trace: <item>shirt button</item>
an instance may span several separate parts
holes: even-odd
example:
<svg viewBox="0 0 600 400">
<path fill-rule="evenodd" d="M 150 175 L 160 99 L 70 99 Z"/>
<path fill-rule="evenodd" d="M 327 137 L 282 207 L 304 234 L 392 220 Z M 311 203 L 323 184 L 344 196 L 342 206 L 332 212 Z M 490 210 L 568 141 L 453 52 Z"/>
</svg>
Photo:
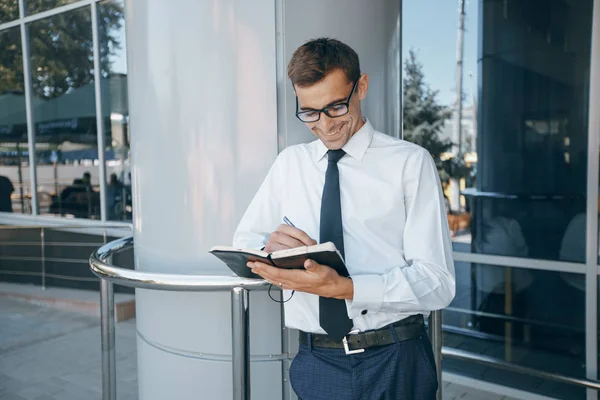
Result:
<svg viewBox="0 0 600 400">
<path fill-rule="evenodd" d="M 361 313 L 362 315 L 366 315 L 368 311 L 366 310 L 362 310 Z"/>
</svg>

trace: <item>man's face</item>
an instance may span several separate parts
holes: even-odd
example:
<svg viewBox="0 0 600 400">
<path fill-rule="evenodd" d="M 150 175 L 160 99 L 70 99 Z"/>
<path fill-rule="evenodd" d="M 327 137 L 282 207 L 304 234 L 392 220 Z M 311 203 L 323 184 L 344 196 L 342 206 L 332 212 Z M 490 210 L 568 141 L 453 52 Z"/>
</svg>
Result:
<svg viewBox="0 0 600 400">
<path fill-rule="evenodd" d="M 342 148 L 356 131 L 364 124 L 360 108 L 360 101 L 365 98 L 368 86 L 368 76 L 364 73 L 360 78 L 350 102 L 348 113 L 340 117 L 332 118 L 321 112 L 319 121 L 304 123 L 308 128 L 319 138 L 328 149 L 333 150 Z M 298 99 L 298 111 L 317 110 L 330 106 L 347 102 L 355 82 L 349 82 L 344 72 L 338 69 L 327 74 L 324 79 L 310 86 L 304 87 L 295 86 Z"/>
</svg>

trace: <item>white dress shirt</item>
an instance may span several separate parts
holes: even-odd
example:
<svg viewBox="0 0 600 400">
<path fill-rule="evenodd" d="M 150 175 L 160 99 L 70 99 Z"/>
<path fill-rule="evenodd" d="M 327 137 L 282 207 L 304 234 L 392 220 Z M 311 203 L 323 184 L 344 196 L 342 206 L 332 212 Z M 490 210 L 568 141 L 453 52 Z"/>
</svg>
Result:
<svg viewBox="0 0 600 400">
<path fill-rule="evenodd" d="M 423 147 L 376 132 L 368 120 L 362 128 L 352 136 L 343 149 L 347 154 L 338 162 L 346 265 L 354 286 L 354 298 L 346 301 L 348 316 L 353 320 L 354 328 L 362 331 L 376 329 L 414 314 L 428 315 L 430 311 L 441 309 L 449 304 L 455 293 L 455 279 L 451 245 L 439 176 L 430 154 Z M 309 143 L 290 146 L 280 153 L 241 220 L 234 236 L 234 246 L 242 248 L 262 248 L 286 215 L 295 226 L 319 242 L 320 206 L 327 165 L 327 149 L 320 140 Z M 319 299 L 317 295 L 297 291 L 285 305 L 285 321 L 287 327 L 314 333 L 326 333 L 319 325 Z M 292 291 L 284 290 L 283 298 L 288 299 Z"/>
</svg>

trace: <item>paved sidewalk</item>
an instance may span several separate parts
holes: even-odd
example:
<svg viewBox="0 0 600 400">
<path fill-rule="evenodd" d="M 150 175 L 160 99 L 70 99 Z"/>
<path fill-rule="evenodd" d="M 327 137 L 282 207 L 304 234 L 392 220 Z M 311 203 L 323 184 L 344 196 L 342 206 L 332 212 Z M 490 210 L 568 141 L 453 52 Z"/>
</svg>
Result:
<svg viewBox="0 0 600 400">
<path fill-rule="evenodd" d="M 76 313 L 48 308 L 0 297 L 0 400 L 101 400 L 101 357 L 100 330 L 98 318 Z M 117 324 L 116 337 L 118 380 L 118 400 L 137 400 L 137 362 L 135 342 L 135 319 Z"/>
<path fill-rule="evenodd" d="M 101 361 L 100 330 L 98 318 L 68 311 L 57 310 L 15 300 L 0 297 L 0 400 L 101 400 Z M 135 319 L 116 324 L 116 357 L 118 382 L 117 387 L 119 400 L 137 400 L 137 368 Z M 511 400 L 506 397 L 444 382 L 444 400 Z"/>
</svg>

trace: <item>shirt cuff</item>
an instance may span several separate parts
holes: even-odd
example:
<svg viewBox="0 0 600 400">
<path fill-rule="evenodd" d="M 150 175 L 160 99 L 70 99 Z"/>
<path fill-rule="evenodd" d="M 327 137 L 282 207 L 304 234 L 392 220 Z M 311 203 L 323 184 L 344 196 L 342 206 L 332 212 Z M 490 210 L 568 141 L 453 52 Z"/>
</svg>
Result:
<svg viewBox="0 0 600 400">
<path fill-rule="evenodd" d="M 354 294 L 352 300 L 346 300 L 347 311 L 349 318 L 353 319 L 362 315 L 379 312 L 382 306 L 384 294 L 384 281 L 382 276 L 378 275 L 359 275 L 351 277 L 354 285 Z"/>
</svg>

